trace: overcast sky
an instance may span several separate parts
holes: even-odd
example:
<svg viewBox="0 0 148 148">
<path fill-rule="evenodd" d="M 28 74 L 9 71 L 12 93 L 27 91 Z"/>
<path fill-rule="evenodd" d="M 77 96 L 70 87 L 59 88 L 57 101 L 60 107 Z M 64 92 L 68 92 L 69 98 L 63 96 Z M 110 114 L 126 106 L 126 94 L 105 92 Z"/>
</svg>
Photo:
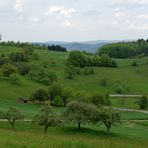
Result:
<svg viewBox="0 0 148 148">
<path fill-rule="evenodd" d="M 127 39 L 148 38 L 148 0 L 0 0 L 0 32 L 3 36 L 3 40 L 38 41 L 58 40 L 63 41 L 102 40 L 120 40 Z"/>
</svg>

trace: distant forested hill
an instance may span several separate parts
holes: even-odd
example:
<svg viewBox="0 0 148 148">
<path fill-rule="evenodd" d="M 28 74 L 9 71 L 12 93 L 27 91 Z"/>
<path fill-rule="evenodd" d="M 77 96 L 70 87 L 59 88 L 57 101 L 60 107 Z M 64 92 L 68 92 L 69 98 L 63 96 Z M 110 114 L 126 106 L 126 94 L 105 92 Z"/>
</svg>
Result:
<svg viewBox="0 0 148 148">
<path fill-rule="evenodd" d="M 52 41 L 40 43 L 40 44 L 44 45 L 42 44 L 47 45 L 53 45 L 53 44 L 55 45 L 59 45 L 65 48 L 69 51 L 73 50 L 77 50 L 91 52 L 97 52 L 98 48 L 100 48 L 100 47 L 109 43 L 119 42 L 117 41 L 111 41 L 103 40 L 100 40 L 96 41 L 92 41 L 76 42 L 70 42 L 56 41 Z"/>
</svg>

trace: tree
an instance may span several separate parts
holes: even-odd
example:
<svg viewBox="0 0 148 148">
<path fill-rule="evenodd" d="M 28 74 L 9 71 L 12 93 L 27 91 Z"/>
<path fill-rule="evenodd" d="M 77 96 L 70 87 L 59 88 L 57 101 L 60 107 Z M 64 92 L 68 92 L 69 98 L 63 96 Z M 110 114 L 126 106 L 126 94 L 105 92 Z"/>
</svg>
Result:
<svg viewBox="0 0 148 148">
<path fill-rule="evenodd" d="M 57 81 L 57 76 L 55 72 L 48 72 L 47 75 L 48 79 L 49 77 L 50 83 L 51 84 L 56 81 Z"/>
<path fill-rule="evenodd" d="M 69 103 L 65 112 L 64 111 L 64 115 L 68 121 L 77 123 L 78 127 L 78 130 L 82 129 L 81 128 L 81 124 L 91 122 L 94 115 L 94 113 L 96 109 L 96 107 L 94 105 L 86 103 L 87 102 L 77 101 L 73 101 Z"/>
<path fill-rule="evenodd" d="M 84 55 L 81 51 L 71 51 L 67 60 L 67 63 L 76 67 L 85 67 L 87 63 Z"/>
<path fill-rule="evenodd" d="M 9 78 L 10 78 L 11 83 L 16 84 L 18 84 L 20 80 L 20 75 L 16 73 L 12 74 L 11 74 Z"/>
<path fill-rule="evenodd" d="M 65 72 L 65 74 L 66 78 L 70 79 L 74 79 L 76 75 L 76 68 L 72 65 L 67 65 L 64 72 Z"/>
<path fill-rule="evenodd" d="M 46 90 L 41 88 L 41 89 L 36 90 L 33 94 L 32 97 L 33 100 L 36 100 L 40 102 L 40 105 L 42 101 L 45 102 L 45 101 L 48 97 L 47 91 Z"/>
<path fill-rule="evenodd" d="M 56 83 L 52 84 L 49 88 L 48 95 L 51 102 L 51 105 L 53 105 L 53 102 L 54 100 L 58 95 L 61 99 L 62 90 L 62 86 L 60 84 Z"/>
<path fill-rule="evenodd" d="M 63 101 L 64 107 L 66 106 L 69 101 L 72 97 L 72 90 L 69 88 L 63 88 L 63 90 L 61 96 Z"/>
<path fill-rule="evenodd" d="M 100 62 L 102 67 L 103 66 L 110 66 L 111 68 L 112 64 L 112 59 L 106 54 L 102 54 L 101 57 Z"/>
<path fill-rule="evenodd" d="M 52 127 L 58 126 L 62 123 L 61 120 L 58 115 L 53 114 L 52 109 L 51 111 L 51 107 L 46 105 L 46 106 L 43 107 L 38 114 L 34 117 L 33 121 L 35 122 L 33 123 L 36 123 L 41 126 L 44 126 L 44 130 L 45 134 L 46 134 L 49 127 L 54 126 Z"/>
<path fill-rule="evenodd" d="M 148 97 L 145 95 L 141 97 L 139 101 L 139 105 L 140 109 L 146 109 L 148 106 Z"/>
<path fill-rule="evenodd" d="M 3 76 L 8 77 L 12 74 L 15 73 L 17 73 L 17 69 L 14 65 L 8 64 L 4 64 L 2 67 L 2 72 Z"/>
<path fill-rule="evenodd" d="M 20 111 L 19 109 L 18 111 L 18 109 L 14 107 L 10 107 L 10 109 L 4 113 L 4 118 L 7 119 L 10 124 L 11 124 L 12 128 L 14 128 L 15 122 L 16 121 L 24 118 L 24 116 Z"/>
<path fill-rule="evenodd" d="M 99 122 L 103 123 L 106 127 L 107 129 L 107 133 L 109 133 L 110 129 L 112 126 L 118 124 L 116 123 L 120 123 L 120 118 L 121 120 L 120 113 L 119 112 L 113 109 L 107 108 L 105 109 L 101 109 L 96 121 Z"/>
<path fill-rule="evenodd" d="M 99 93 L 95 94 L 91 96 L 91 101 L 94 105 L 99 106 L 108 104 L 107 103 L 107 101 L 104 95 Z"/>
</svg>

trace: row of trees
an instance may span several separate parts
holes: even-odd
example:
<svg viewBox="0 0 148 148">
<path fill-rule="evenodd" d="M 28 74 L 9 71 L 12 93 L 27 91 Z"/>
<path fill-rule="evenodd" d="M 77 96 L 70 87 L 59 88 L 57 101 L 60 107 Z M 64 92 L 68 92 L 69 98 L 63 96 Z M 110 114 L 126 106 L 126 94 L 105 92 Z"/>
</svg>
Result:
<svg viewBox="0 0 148 148">
<path fill-rule="evenodd" d="M 107 95 L 106 96 L 100 93 L 97 93 L 90 96 L 87 96 L 83 93 L 78 93 L 74 94 L 71 88 L 68 88 L 64 87 L 57 83 L 53 83 L 55 84 L 50 85 L 48 90 L 41 88 L 36 90 L 30 97 L 32 101 L 34 101 L 45 104 L 50 102 L 51 106 L 66 106 L 70 101 L 78 99 L 80 100 L 84 100 L 89 103 L 95 104 L 97 106 L 106 105 L 110 105 L 110 103 L 109 99 Z"/>
<path fill-rule="evenodd" d="M 67 52 L 66 48 L 63 47 L 59 45 L 53 45 L 49 46 L 48 44 L 48 50 L 54 51 Z"/>
<path fill-rule="evenodd" d="M 108 54 L 110 57 L 115 58 L 126 58 L 138 56 L 147 56 L 148 54 L 148 40 L 140 39 L 136 40 L 138 41 L 128 42 L 113 43 L 105 45 L 97 50 L 100 55 L 104 54 Z"/>
<path fill-rule="evenodd" d="M 78 125 L 77 127 L 80 131 L 82 123 L 83 124 L 93 124 L 97 125 L 104 124 L 107 128 L 107 132 L 109 133 L 111 127 L 116 124 L 121 122 L 120 121 L 121 117 L 120 118 L 120 113 L 115 110 L 108 108 L 97 108 L 95 105 L 86 103 L 87 102 L 82 101 L 78 100 L 80 101 L 73 101 L 69 103 L 64 113 L 60 114 L 55 114 L 52 110 L 52 109 L 49 105 L 45 105 L 40 111 L 33 119 L 33 123 L 34 123 L 40 126 L 43 126 L 45 134 L 46 134 L 49 127 L 54 127 L 63 125 L 67 123 L 75 123 Z M 0 114 L 0 119 L 4 119 L 8 120 L 13 129 L 15 127 L 15 123 L 17 120 L 21 120 L 24 119 L 25 116 L 23 115 L 21 111 L 13 107 L 10 107 L 10 109 L 4 112 L 1 111 Z"/>
<path fill-rule="evenodd" d="M 67 60 L 67 65 L 72 65 L 76 67 L 82 67 L 80 68 L 85 67 L 97 66 L 110 67 L 117 67 L 117 65 L 115 61 L 110 58 L 107 54 L 104 54 L 100 56 L 96 55 L 92 56 L 86 56 L 83 52 L 79 51 L 72 51 L 72 53 L 71 51 Z"/>
<path fill-rule="evenodd" d="M 36 43 L 23 42 L 17 41 L 18 42 L 10 41 L 5 42 L 7 41 L 2 41 L 1 43 L 0 41 L 0 45 L 5 46 L 9 46 L 23 48 L 39 49 L 48 49 L 47 46 Z"/>
</svg>

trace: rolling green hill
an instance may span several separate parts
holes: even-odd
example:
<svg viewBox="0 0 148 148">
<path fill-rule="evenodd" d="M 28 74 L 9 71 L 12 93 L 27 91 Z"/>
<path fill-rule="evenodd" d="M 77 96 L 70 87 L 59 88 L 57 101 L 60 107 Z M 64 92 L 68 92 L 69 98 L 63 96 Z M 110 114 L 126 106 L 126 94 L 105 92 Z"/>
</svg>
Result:
<svg viewBox="0 0 148 148">
<path fill-rule="evenodd" d="M 35 52 L 39 54 L 40 57 L 39 60 L 29 60 L 28 63 L 34 63 L 38 64 L 43 65 L 43 63 L 49 63 L 48 67 L 46 68 L 52 71 L 55 71 L 58 77 L 58 82 L 67 87 L 71 87 L 73 89 L 77 92 L 82 91 L 88 94 L 88 95 L 91 94 L 99 92 L 105 93 L 106 92 L 110 92 L 114 93 L 116 88 L 116 82 L 118 81 L 129 89 L 127 93 L 140 94 L 144 94 L 148 92 L 148 86 L 147 88 L 148 80 L 148 66 L 147 62 L 147 58 L 136 59 L 139 66 L 135 67 L 130 66 L 134 60 L 135 59 L 116 59 L 117 62 L 119 67 L 118 68 L 114 68 L 94 67 L 95 73 L 96 74 L 87 76 L 82 75 L 78 76 L 73 80 L 66 79 L 65 76 L 64 71 L 65 67 L 65 63 L 69 53 L 56 52 L 52 51 L 44 50 L 35 50 Z M 21 97 L 26 97 L 28 98 L 35 89 L 42 87 L 48 87 L 29 79 L 29 77 L 27 76 L 23 76 L 21 77 L 21 81 L 19 85 L 12 84 L 5 78 L 1 76 L 0 77 L 0 99 L 12 100 L 16 100 Z M 0 55 L 18 51 L 20 51 L 23 49 L 19 48 L 12 47 L 6 46 L 0 46 Z M 100 81 L 103 77 L 107 77 L 109 79 L 108 84 L 106 87 L 100 85 Z M 54 60 L 55 65 L 51 65 L 50 62 L 53 62 Z"/>
</svg>

